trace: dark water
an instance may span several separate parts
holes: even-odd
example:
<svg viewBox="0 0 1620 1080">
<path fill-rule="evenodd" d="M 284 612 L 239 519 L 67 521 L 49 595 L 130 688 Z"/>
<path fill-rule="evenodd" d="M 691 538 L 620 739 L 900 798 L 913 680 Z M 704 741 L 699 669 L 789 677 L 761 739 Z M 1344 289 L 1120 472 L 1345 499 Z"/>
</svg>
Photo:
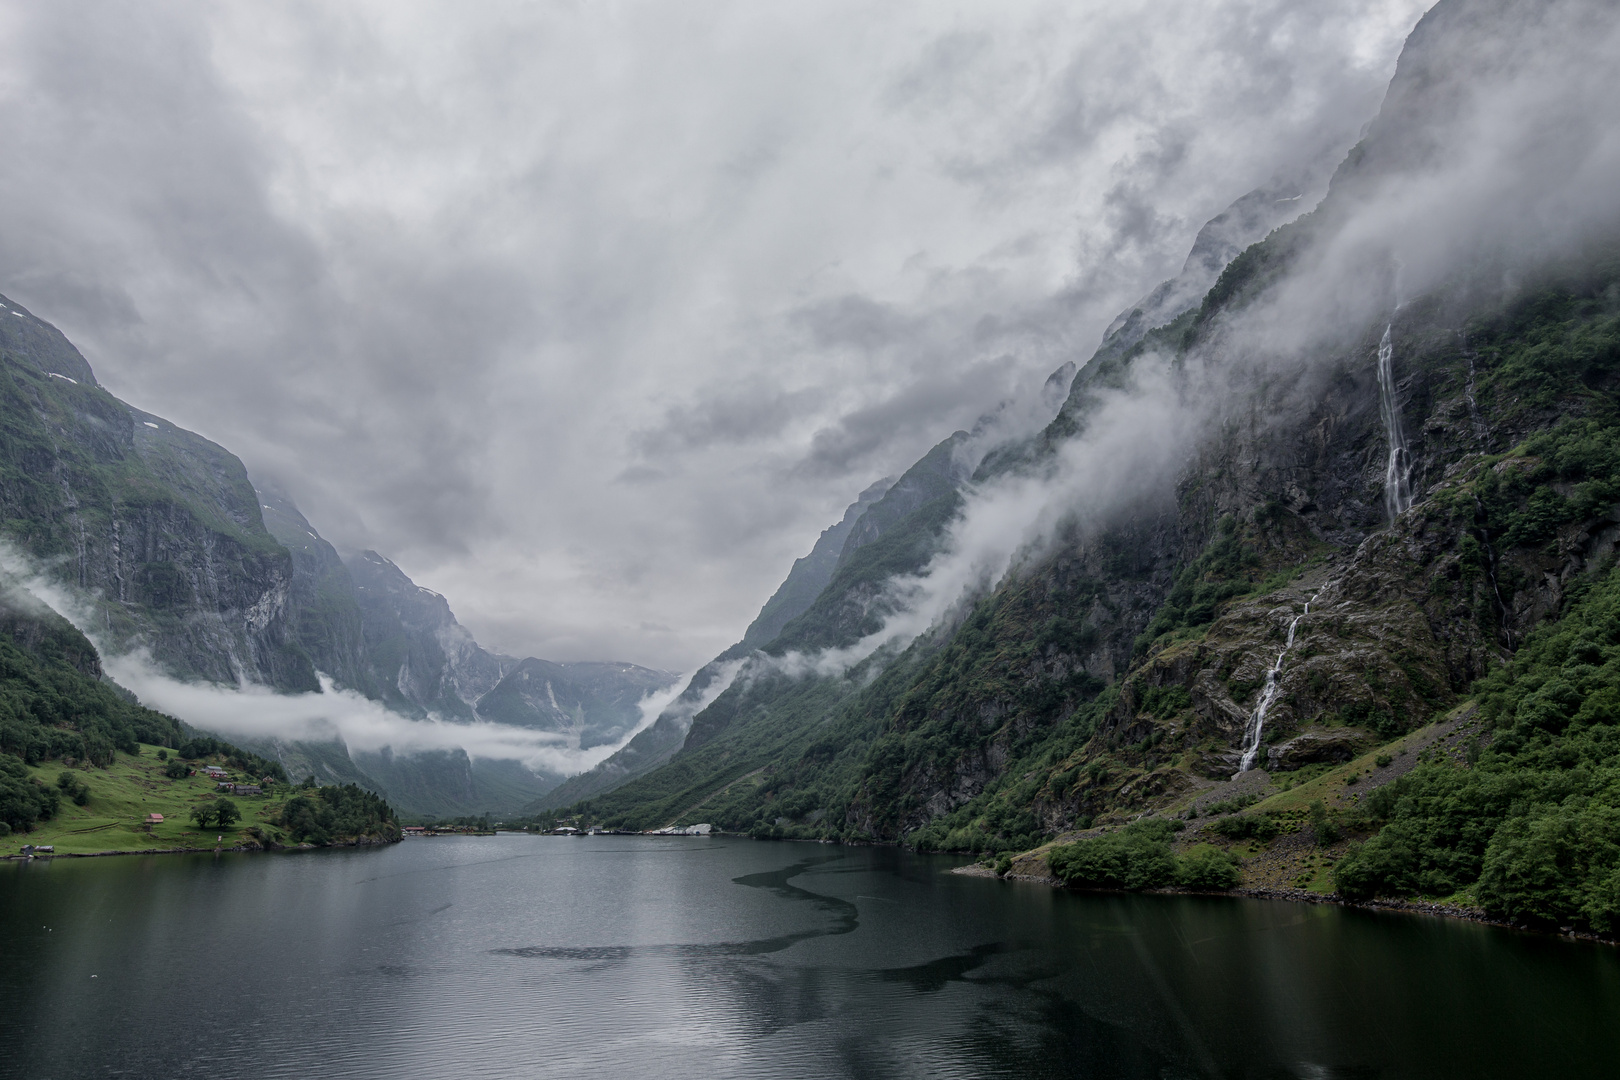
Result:
<svg viewBox="0 0 1620 1080">
<path fill-rule="evenodd" d="M 132 857 L 0 865 L 0 1075 L 23 1077 L 825 1077 L 1612 1077 L 1620 1075 L 1620 956 L 1613 950 L 1422 918 L 1228 899 L 1086 896 L 943 873 L 953 861 L 878 849 L 690 838 L 501 838 L 412 840 L 385 850 L 266 855 Z"/>
</svg>

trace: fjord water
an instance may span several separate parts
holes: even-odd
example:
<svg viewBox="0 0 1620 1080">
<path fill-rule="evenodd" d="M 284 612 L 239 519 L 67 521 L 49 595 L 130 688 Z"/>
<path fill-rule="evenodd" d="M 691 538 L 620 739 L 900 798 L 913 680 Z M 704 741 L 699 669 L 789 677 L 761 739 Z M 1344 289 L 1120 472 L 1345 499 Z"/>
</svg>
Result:
<svg viewBox="0 0 1620 1080">
<path fill-rule="evenodd" d="M 1227 898 L 1085 895 L 946 873 L 958 860 L 899 851 L 710 838 L 580 837 L 418 839 L 384 849 L 266 855 L 156 856 L 9 863 L 0 868 L 0 1072 L 9 1077 L 655 1077 L 1444 1077 L 1611 1076 L 1620 1055 L 1620 959 L 1612 949 L 1430 918 Z"/>
</svg>

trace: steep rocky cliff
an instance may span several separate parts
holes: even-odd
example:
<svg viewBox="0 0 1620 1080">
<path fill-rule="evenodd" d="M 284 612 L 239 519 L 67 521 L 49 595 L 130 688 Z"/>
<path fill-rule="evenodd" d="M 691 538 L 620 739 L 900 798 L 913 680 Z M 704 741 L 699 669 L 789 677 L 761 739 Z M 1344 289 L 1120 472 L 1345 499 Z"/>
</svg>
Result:
<svg viewBox="0 0 1620 1080">
<path fill-rule="evenodd" d="M 648 695 L 668 688 L 679 676 L 624 663 L 596 662 L 557 663 L 530 657 L 511 668 L 498 684 L 476 703 L 483 719 L 562 734 L 572 749 L 586 749 L 618 743 L 638 727 L 642 719 L 639 703 Z"/>
<path fill-rule="evenodd" d="M 886 489 L 856 516 L 824 586 L 770 641 L 745 641 L 719 659 L 745 665 L 737 684 L 674 723 L 663 720 L 594 772 L 573 780 L 549 794 L 542 805 L 553 806 L 612 790 L 683 750 L 670 769 L 606 806 L 633 806 L 651 822 L 702 798 L 705 792 L 743 775 L 776 769 L 775 760 L 850 704 L 848 700 L 879 671 L 873 662 L 848 676 L 806 674 L 787 659 L 847 648 L 880 629 L 896 608 L 891 583 L 898 577 L 920 573 L 940 550 L 942 535 L 961 510 L 964 485 L 1035 464 L 1073 428 L 1070 381 L 1089 382 L 1118 367 L 1118 358 L 1142 341 L 1144 312 L 1174 319 L 1193 307 L 1227 260 L 1298 206 L 1297 200 L 1267 191 L 1247 195 L 1203 228 L 1181 274 L 1160 286 L 1115 321 L 1096 357 L 1078 377 L 1069 363 L 1047 380 L 1058 419 L 1033 437 L 988 444 L 978 433 L 956 432 L 933 449 Z M 883 678 L 886 685 L 904 677 L 929 650 L 926 643 L 894 662 Z M 712 664 L 693 683 L 708 688 L 720 669 Z M 700 697 L 690 690 L 675 705 L 693 711 Z"/>
<path fill-rule="evenodd" d="M 339 684 L 376 699 L 383 697 L 382 687 L 388 684 L 373 667 L 354 581 L 338 552 L 322 538 L 289 497 L 275 485 L 260 482 L 255 487 L 266 529 L 288 550 L 293 563 L 289 616 L 293 635 L 318 671 L 330 676 Z"/>
<path fill-rule="evenodd" d="M 483 650 L 455 617 L 443 595 L 417 585 L 389 560 L 373 551 L 365 551 L 347 560 L 364 629 L 364 640 L 381 700 L 415 715 L 431 713 L 472 720 L 477 700 L 495 687 L 511 660 L 504 661 Z"/>
<path fill-rule="evenodd" d="M 895 484 L 895 478 L 888 477 L 869 486 L 846 511 L 842 519 L 822 532 L 809 554 L 795 561 L 783 583 L 765 604 L 745 633 L 739 649 L 744 652 L 762 647 L 777 638 L 786 624 L 804 612 L 826 588 L 840 564 L 858 524 L 864 525 L 867 510 L 884 498 Z"/>
</svg>

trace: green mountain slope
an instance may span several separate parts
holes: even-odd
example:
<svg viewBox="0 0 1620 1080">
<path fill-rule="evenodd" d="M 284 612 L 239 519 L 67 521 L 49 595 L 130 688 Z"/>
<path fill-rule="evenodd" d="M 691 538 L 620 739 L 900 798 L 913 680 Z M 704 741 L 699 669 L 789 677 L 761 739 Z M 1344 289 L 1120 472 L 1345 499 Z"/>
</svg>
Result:
<svg viewBox="0 0 1620 1080">
<path fill-rule="evenodd" d="M 374 551 L 344 562 L 284 494 L 269 484 L 256 491 L 241 462 L 222 447 L 115 399 L 98 385 L 88 364 L 60 332 L 6 298 L 0 297 L 0 536 L 69 590 L 105 646 L 119 654 L 143 648 L 169 677 L 234 686 L 243 681 L 295 692 L 319 691 L 318 671 L 409 718 L 476 719 L 476 705 L 517 661 L 491 656 L 459 625 L 444 598 L 420 587 Z M 410 812 L 450 815 L 515 809 L 555 784 L 557 776 L 538 776 L 514 762 L 472 762 L 465 753 L 351 756 L 341 742 L 301 743 L 266 735 L 246 740 L 253 751 L 283 763 L 296 777 L 382 789 Z M 583 666 L 573 675 L 604 739 L 625 733 L 640 717 L 635 705 L 650 684 L 646 672 L 619 665 Z"/>
<path fill-rule="evenodd" d="M 241 777 L 287 779 L 280 766 L 231 745 L 196 735 L 173 718 L 144 708 L 102 677 L 99 657 L 90 641 L 64 619 L 8 586 L 0 606 L 0 836 L 22 834 L 22 842 L 57 843 L 63 820 L 115 811 L 115 792 L 125 791 L 132 761 L 154 746 L 174 755 L 177 766 L 181 755 L 232 765 Z M 86 851 L 107 847 L 102 837 L 79 840 L 65 833 L 60 837 Z M 132 831 L 138 827 L 140 815 L 130 811 L 117 820 Z M 147 787 L 169 787 L 182 773 L 146 783 Z M 187 787 L 211 788 L 200 781 Z"/>
<path fill-rule="evenodd" d="M 744 638 L 698 671 L 658 718 L 624 747 L 592 769 L 564 782 L 527 809 L 533 813 L 598 796 L 662 766 L 686 744 L 694 716 L 702 713 L 717 696 L 727 689 L 743 661 L 756 650 L 780 640 L 786 628 L 797 625 L 843 571 L 845 553 L 858 531 L 863 545 L 874 541 L 920 505 L 919 496 L 933 497 L 946 490 L 940 469 L 950 470 L 949 456 L 936 452 L 898 482 L 888 478 L 870 486 L 849 506 L 840 522 L 823 531 L 809 555 L 796 561 L 784 581 L 745 632 Z M 844 574 L 843 581 L 860 581 L 859 570 Z M 878 517 L 870 523 L 866 517 L 881 506 Z"/>
</svg>

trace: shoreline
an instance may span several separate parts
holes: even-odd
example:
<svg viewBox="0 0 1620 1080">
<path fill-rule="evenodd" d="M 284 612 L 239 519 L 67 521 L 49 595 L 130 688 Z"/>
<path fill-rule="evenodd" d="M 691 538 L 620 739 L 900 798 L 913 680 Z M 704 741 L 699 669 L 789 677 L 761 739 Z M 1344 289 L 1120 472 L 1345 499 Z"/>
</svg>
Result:
<svg viewBox="0 0 1620 1080">
<path fill-rule="evenodd" d="M 18 853 L 0 856 L 0 861 L 16 861 L 23 862 L 41 859 L 74 859 L 137 855 L 222 853 L 227 852 L 256 853 L 291 852 L 340 848 L 380 846 L 403 842 L 399 840 L 374 839 L 362 837 L 346 841 L 320 845 L 305 843 L 290 845 L 239 844 L 230 846 L 119 849 L 96 852 L 50 852 L 26 854 Z"/>
<path fill-rule="evenodd" d="M 1297 888 L 1254 886 L 1218 891 L 1198 891 L 1176 888 L 1143 889 L 1142 894 L 1226 897 L 1327 905 L 1365 910 L 1428 916 L 1469 922 L 1517 932 L 1613 947 L 1620 946 L 1620 938 L 1606 937 L 1586 931 L 1539 928 L 1494 917 L 1482 910 L 1428 901 L 1397 898 L 1378 898 L 1362 901 Z M 962 876 L 1023 882 L 1076 893 L 1106 893 L 1123 894 L 1123 890 L 1072 889 L 1054 877 L 1012 873 L 998 876 L 992 868 L 974 863 L 947 871 Z"/>
<path fill-rule="evenodd" d="M 96 852 L 52 852 L 28 854 L 8 854 L 0 857 L 4 861 L 32 861 L 38 859 L 89 858 L 120 855 L 190 853 L 220 850 L 204 848 L 151 848 L 149 849 L 131 849 Z"/>
</svg>

